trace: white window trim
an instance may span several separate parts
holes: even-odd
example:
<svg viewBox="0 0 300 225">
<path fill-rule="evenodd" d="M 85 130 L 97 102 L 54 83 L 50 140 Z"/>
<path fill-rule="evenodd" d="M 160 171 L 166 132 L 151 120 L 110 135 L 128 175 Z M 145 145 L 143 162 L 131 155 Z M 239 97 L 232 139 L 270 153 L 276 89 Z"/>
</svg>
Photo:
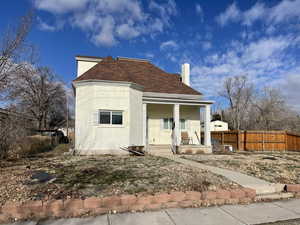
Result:
<svg viewBox="0 0 300 225">
<path fill-rule="evenodd" d="M 125 127 L 124 124 L 124 110 L 117 110 L 103 109 L 99 109 L 98 112 L 98 127 L 105 128 L 121 128 Z M 121 112 L 122 114 L 122 124 L 112 124 L 112 112 Z M 100 121 L 100 112 L 110 112 L 110 124 L 101 124 Z"/>
</svg>

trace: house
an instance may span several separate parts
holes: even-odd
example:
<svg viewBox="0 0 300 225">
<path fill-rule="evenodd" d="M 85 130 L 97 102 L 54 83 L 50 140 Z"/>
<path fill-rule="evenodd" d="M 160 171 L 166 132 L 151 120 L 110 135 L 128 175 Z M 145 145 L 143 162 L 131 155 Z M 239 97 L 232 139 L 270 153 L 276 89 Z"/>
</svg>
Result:
<svg viewBox="0 0 300 225">
<path fill-rule="evenodd" d="M 73 82 L 76 97 L 75 106 L 75 150 L 80 154 L 121 154 L 125 152 L 119 148 L 131 146 L 143 146 L 149 152 L 162 148 L 183 150 L 187 148 L 194 148 L 201 149 L 206 152 L 211 152 L 210 117 L 210 107 L 213 102 L 204 100 L 202 94 L 190 87 L 190 69 L 189 64 L 182 64 L 182 75 L 168 73 L 159 68 L 148 61 L 139 59 L 124 58 L 76 56 L 77 66 L 77 77 Z M 201 137 L 200 110 L 205 111 L 204 143 L 201 143 Z M 181 139 L 182 131 L 190 137 L 189 143 L 182 144 Z"/>
<path fill-rule="evenodd" d="M 210 130 L 213 131 L 228 131 L 228 123 L 220 120 L 213 120 L 212 122 L 211 120 L 210 126 Z M 202 126 L 201 126 L 204 130 L 204 123 L 201 123 Z"/>
</svg>

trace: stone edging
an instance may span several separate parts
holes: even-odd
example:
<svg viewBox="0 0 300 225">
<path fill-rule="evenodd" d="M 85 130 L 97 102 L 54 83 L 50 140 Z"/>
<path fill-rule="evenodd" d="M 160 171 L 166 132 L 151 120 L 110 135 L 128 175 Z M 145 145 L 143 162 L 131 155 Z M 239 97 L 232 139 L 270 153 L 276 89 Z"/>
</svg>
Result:
<svg viewBox="0 0 300 225">
<path fill-rule="evenodd" d="M 242 188 L 229 191 L 225 190 L 198 192 L 191 191 L 185 192 L 181 192 L 161 193 L 153 195 L 141 196 L 143 195 L 126 195 L 106 197 L 101 198 L 97 197 L 93 197 L 85 199 L 49 200 L 51 201 L 29 201 L 22 203 L 12 202 L 8 202 L 0 208 L 0 223 L 17 220 L 34 219 L 69 217 L 78 217 L 88 215 L 98 215 L 110 213 L 132 212 L 150 210 L 157 210 L 165 208 L 171 208 L 182 207 L 180 208 L 206 206 L 243 203 L 244 204 L 254 202 L 256 195 L 256 191 L 248 188 Z"/>
<path fill-rule="evenodd" d="M 300 184 L 286 184 L 284 188 L 285 191 L 295 193 L 296 198 L 297 197 L 300 197 Z"/>
</svg>

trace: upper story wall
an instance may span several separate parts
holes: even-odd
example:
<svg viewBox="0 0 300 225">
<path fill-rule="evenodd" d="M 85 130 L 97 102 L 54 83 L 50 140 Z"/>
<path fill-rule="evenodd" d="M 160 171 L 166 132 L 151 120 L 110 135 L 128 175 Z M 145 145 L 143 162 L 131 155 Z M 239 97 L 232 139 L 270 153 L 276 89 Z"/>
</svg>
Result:
<svg viewBox="0 0 300 225">
<path fill-rule="evenodd" d="M 100 58 L 95 58 L 80 56 L 76 56 L 77 70 L 77 77 L 78 77 L 87 71 L 98 63 L 102 61 L 102 59 Z"/>
</svg>

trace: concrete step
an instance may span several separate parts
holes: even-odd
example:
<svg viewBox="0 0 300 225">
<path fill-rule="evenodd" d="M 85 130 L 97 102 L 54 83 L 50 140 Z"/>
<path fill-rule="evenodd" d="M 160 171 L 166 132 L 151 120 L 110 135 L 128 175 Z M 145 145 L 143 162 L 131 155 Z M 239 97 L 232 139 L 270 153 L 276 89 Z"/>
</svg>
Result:
<svg viewBox="0 0 300 225">
<path fill-rule="evenodd" d="M 168 156 L 172 156 L 174 154 L 171 152 L 156 152 L 152 153 L 154 152 L 149 152 L 150 155 L 159 156 L 164 156 L 164 157 Z"/>
<path fill-rule="evenodd" d="M 149 151 L 158 152 L 166 152 L 171 151 L 171 148 L 165 149 L 150 149 L 152 148 L 148 149 Z"/>
<path fill-rule="evenodd" d="M 267 194 L 261 195 L 257 195 L 256 198 L 257 201 L 266 201 L 270 200 L 268 201 L 276 200 L 289 199 L 294 197 L 294 194 L 292 193 L 282 193 L 284 192 L 280 193 Z"/>
<path fill-rule="evenodd" d="M 168 145 L 169 146 L 163 145 L 165 146 L 150 146 L 147 148 L 152 149 L 169 149 L 172 147 Z"/>
</svg>

